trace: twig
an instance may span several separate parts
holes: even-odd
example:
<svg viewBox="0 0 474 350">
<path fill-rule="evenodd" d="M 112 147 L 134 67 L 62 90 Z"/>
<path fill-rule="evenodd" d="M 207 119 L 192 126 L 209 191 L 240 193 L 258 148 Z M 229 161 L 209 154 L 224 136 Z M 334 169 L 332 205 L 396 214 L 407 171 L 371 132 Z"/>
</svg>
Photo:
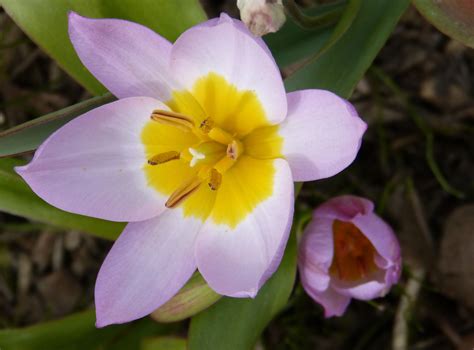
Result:
<svg viewBox="0 0 474 350">
<path fill-rule="evenodd" d="M 392 344 L 392 350 L 408 350 L 409 326 L 409 322 L 412 311 L 416 303 L 424 280 L 426 275 L 426 271 L 424 267 L 420 266 L 412 266 L 411 273 L 405 288 L 405 292 L 402 296 L 396 313 L 393 331 Z"/>
</svg>

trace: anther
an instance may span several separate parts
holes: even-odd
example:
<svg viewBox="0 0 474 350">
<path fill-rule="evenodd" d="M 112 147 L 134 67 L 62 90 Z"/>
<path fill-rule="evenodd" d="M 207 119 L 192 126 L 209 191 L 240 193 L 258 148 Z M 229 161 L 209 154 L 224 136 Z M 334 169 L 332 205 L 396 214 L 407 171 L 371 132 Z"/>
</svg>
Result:
<svg viewBox="0 0 474 350">
<path fill-rule="evenodd" d="M 195 191 L 198 189 L 202 182 L 202 180 L 198 177 L 196 177 L 186 182 L 173 192 L 164 205 L 168 208 L 173 208 L 175 207 L 188 197 Z"/>
<path fill-rule="evenodd" d="M 165 163 L 172 160 L 179 159 L 180 157 L 180 153 L 175 151 L 169 151 L 167 152 L 159 153 L 148 160 L 148 164 L 151 165 L 156 165 L 160 164 Z"/>
<path fill-rule="evenodd" d="M 166 125 L 170 125 L 181 129 L 186 131 L 190 131 L 195 125 L 193 119 L 185 115 L 171 111 L 161 110 L 154 110 L 151 115 L 152 120 Z"/>
<path fill-rule="evenodd" d="M 222 175 L 215 169 L 213 168 L 210 170 L 208 184 L 211 190 L 215 191 L 216 190 L 220 187 L 222 180 Z"/>
<path fill-rule="evenodd" d="M 243 152 L 243 147 L 242 143 L 236 140 L 234 140 L 229 144 L 228 144 L 226 152 L 227 156 L 228 157 L 234 160 L 236 160 Z"/>
<path fill-rule="evenodd" d="M 214 125 L 213 119 L 207 118 L 206 119 L 202 121 L 200 125 L 200 130 L 201 128 L 202 132 L 206 133 L 206 134 L 210 132 Z"/>
</svg>

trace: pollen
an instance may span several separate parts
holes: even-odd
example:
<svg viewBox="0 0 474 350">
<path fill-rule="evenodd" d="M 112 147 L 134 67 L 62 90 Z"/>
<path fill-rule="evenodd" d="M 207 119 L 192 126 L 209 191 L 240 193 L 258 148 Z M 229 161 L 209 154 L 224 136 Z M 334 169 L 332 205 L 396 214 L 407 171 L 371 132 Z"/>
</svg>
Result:
<svg viewBox="0 0 474 350">
<path fill-rule="evenodd" d="M 376 251 L 373 245 L 359 229 L 353 223 L 335 220 L 333 224 L 334 254 L 333 260 L 329 270 L 331 274 L 343 281 L 350 282 L 359 280 L 365 278 L 371 273 L 377 270 L 374 259 Z"/>
</svg>

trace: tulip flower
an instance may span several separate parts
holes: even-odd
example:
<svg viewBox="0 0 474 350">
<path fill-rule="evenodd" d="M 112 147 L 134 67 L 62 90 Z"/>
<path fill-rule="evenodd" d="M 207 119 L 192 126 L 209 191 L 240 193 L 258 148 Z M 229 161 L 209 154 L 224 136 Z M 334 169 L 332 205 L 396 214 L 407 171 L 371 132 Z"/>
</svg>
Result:
<svg viewBox="0 0 474 350">
<path fill-rule="evenodd" d="M 324 203 L 315 210 L 311 221 L 306 228 L 299 245 L 298 263 L 301 281 L 306 292 L 318 303 L 322 305 L 325 311 L 325 317 L 340 316 L 344 313 L 352 298 L 362 300 L 369 300 L 383 296 L 387 293 L 393 284 L 397 283 L 400 275 L 401 260 L 399 243 L 391 228 L 378 216 L 373 211 L 374 206 L 372 202 L 364 198 L 346 195 L 334 198 Z"/>
<path fill-rule="evenodd" d="M 293 181 L 310 181 L 334 175 L 349 165 L 356 156 L 366 126 L 349 103 L 328 91 L 316 90 L 297 91 L 286 95 L 280 73 L 270 52 L 261 39 L 255 38 L 241 22 L 224 15 L 186 30 L 173 45 L 151 30 L 135 23 L 114 19 L 88 19 L 71 12 L 69 19 L 69 35 L 82 63 L 119 99 L 88 112 L 68 123 L 53 134 L 40 146 L 30 164 L 16 170 L 37 194 L 50 204 L 67 211 L 113 221 L 129 222 L 104 261 L 96 280 L 95 301 L 98 326 L 126 322 L 148 315 L 175 295 L 197 268 L 212 289 L 222 295 L 234 297 L 254 297 L 259 289 L 278 267 L 288 238 L 294 206 Z"/>
</svg>

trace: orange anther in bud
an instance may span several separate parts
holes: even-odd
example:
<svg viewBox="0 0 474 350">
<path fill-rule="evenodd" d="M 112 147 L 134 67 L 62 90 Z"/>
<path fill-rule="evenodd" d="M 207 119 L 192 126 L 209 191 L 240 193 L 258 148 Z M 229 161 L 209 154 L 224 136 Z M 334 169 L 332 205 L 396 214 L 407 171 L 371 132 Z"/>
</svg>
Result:
<svg viewBox="0 0 474 350">
<path fill-rule="evenodd" d="M 376 251 L 373 245 L 361 231 L 353 223 L 335 220 L 333 224 L 334 254 L 333 260 L 330 269 L 330 273 L 336 276 L 343 281 L 355 281 L 364 278 L 369 274 L 378 269 L 374 262 Z"/>
<path fill-rule="evenodd" d="M 179 159 L 181 154 L 175 151 L 169 151 L 167 152 L 159 153 L 148 160 L 148 164 L 152 165 L 156 165 L 160 164 L 165 163 L 172 160 Z"/>
</svg>

